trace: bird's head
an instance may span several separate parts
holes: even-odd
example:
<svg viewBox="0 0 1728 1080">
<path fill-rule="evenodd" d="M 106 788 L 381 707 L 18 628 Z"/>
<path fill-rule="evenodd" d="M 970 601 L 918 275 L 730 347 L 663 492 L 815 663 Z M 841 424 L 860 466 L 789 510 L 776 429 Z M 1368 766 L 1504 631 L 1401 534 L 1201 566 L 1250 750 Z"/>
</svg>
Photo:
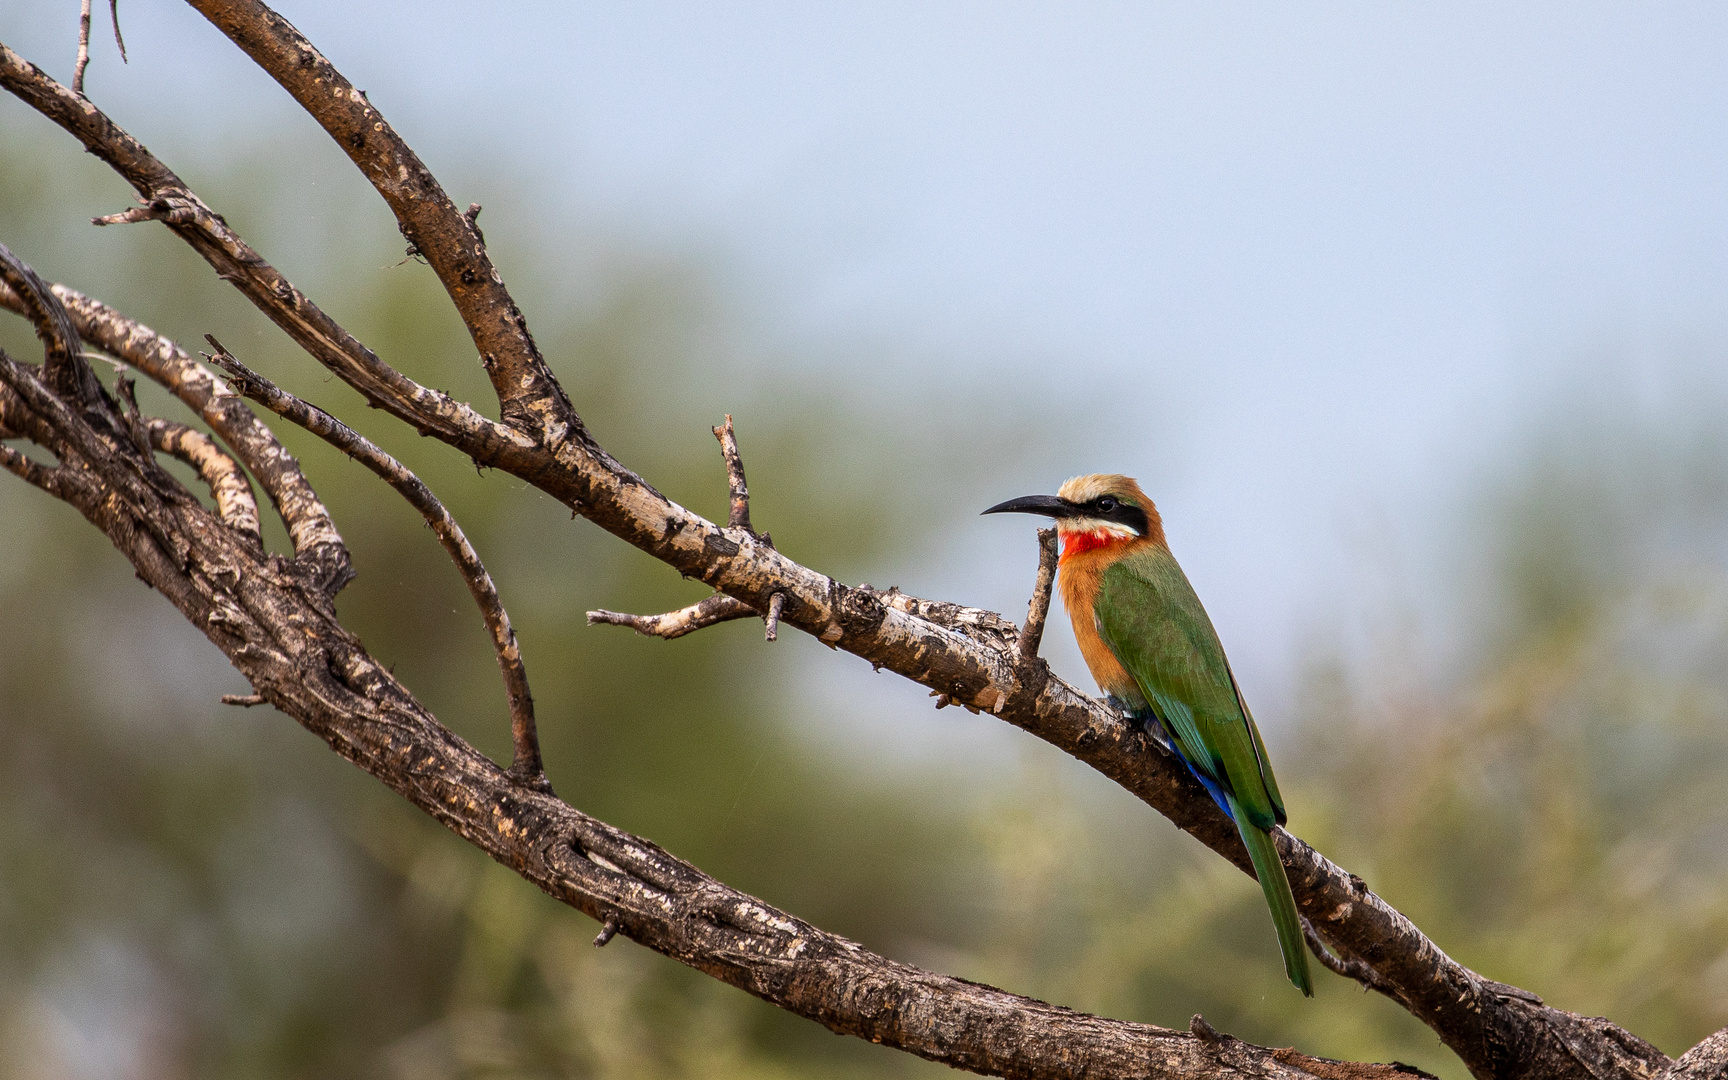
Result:
<svg viewBox="0 0 1728 1080">
<path fill-rule="evenodd" d="M 1016 498 L 988 508 L 983 514 L 1014 512 L 1038 514 L 1054 518 L 1063 546 L 1063 559 L 1090 550 L 1145 540 L 1163 543 L 1163 530 L 1158 511 L 1133 478 L 1117 474 L 1093 474 L 1068 479 L 1054 496 L 1039 495 Z"/>
</svg>

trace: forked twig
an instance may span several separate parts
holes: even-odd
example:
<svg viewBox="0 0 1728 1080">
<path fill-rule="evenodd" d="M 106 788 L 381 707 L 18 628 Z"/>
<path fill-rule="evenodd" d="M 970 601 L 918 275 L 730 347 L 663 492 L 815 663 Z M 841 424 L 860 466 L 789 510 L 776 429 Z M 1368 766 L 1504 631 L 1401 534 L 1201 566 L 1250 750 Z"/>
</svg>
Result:
<svg viewBox="0 0 1728 1080">
<path fill-rule="evenodd" d="M 92 19 L 92 0 L 82 0 L 80 13 L 77 57 L 73 82 L 73 91 L 83 94 L 85 72 L 90 58 L 89 48 Z M 118 21 L 117 6 L 118 0 L 110 0 L 110 10 L 115 38 L 123 63 L 129 62 Z"/>
<path fill-rule="evenodd" d="M 549 791 L 537 737 L 532 698 L 515 633 L 491 577 L 457 523 L 428 487 L 399 461 L 327 413 L 290 394 L 240 362 L 211 335 L 205 335 L 214 351 L 209 358 L 232 377 L 236 391 L 322 438 L 359 461 L 397 490 L 421 513 L 455 563 L 476 602 L 492 637 L 505 685 L 512 723 L 513 749 L 512 775 L 521 783 Z"/>
<path fill-rule="evenodd" d="M 627 626 L 645 635 L 671 640 L 719 623 L 761 615 L 765 621 L 765 641 L 775 642 L 786 599 L 784 592 L 776 591 L 772 595 L 765 615 L 749 604 L 725 594 L 717 594 L 681 609 L 656 615 L 638 615 L 601 609 L 587 612 L 588 623 Z M 720 444 L 728 478 L 729 510 L 727 527 L 741 529 L 771 547 L 772 539 L 765 533 L 757 535 L 751 524 L 748 486 L 735 433 L 733 417 L 727 414 L 723 425 L 710 428 Z"/>
</svg>

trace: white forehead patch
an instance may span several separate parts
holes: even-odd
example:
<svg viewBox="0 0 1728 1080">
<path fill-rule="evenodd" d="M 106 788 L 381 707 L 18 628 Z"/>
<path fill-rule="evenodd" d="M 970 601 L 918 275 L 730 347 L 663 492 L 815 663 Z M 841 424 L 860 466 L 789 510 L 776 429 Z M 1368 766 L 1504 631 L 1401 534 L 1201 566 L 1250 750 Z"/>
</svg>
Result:
<svg viewBox="0 0 1728 1080">
<path fill-rule="evenodd" d="M 1065 482 L 1058 491 L 1059 497 L 1075 503 L 1087 503 L 1105 493 L 1107 488 L 1106 477 L 1095 475 L 1074 477 Z"/>
</svg>

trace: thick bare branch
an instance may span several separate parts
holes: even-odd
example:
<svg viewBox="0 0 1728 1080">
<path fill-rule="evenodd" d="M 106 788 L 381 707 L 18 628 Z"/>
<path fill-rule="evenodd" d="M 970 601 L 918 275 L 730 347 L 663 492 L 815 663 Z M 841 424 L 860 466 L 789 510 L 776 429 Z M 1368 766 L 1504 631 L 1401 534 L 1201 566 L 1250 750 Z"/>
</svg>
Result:
<svg viewBox="0 0 1728 1080">
<path fill-rule="evenodd" d="M 513 737 L 512 775 L 523 782 L 549 790 L 537 736 L 532 697 L 516 636 L 493 580 L 454 518 L 424 483 L 396 459 L 325 412 L 288 393 L 250 369 L 220 345 L 213 336 L 206 336 L 215 353 L 210 359 L 230 375 L 238 392 L 315 434 L 355 458 L 390 485 L 421 513 L 459 570 L 482 615 L 493 643 L 506 690 Z"/>
<path fill-rule="evenodd" d="M 298 344 L 377 405 L 423 431 L 498 451 L 498 443 L 524 443 L 524 437 L 491 421 L 442 392 L 423 387 L 386 364 L 328 316 L 261 257 L 169 169 L 91 103 L 61 85 L 5 46 L 0 44 L 0 85 L 65 129 L 134 186 L 147 212 L 125 220 L 159 219 L 179 235 Z"/>
<path fill-rule="evenodd" d="M 1090 1077 L 1378 1077 L 1408 1074 L 1403 1067 L 1337 1063 L 1238 1042 L 1095 1017 L 896 963 L 726 886 L 652 844 L 594 819 L 497 766 L 445 728 L 340 626 L 327 599 L 282 570 L 287 565 L 218 523 L 183 489 L 171 492 L 137 480 L 130 443 L 111 445 L 24 366 L 0 357 L 0 379 L 87 455 L 84 485 L 68 493 L 69 500 L 105 531 L 141 574 L 211 639 L 269 703 L 294 717 L 335 749 L 457 833 L 553 896 L 643 944 L 833 1029 L 976 1072 L 1026 1078 L 1074 1075 L 1078 1065 Z M 329 427 L 328 418 L 307 414 L 308 426 Z M 230 359 L 236 379 L 255 379 Z"/>
<path fill-rule="evenodd" d="M 521 477 L 688 577 L 697 578 L 760 612 L 780 592 L 784 621 L 878 666 L 890 668 L 969 708 L 987 710 L 1089 763 L 1245 870 L 1252 872 L 1234 830 L 1180 763 L 1099 703 L 1052 675 L 1034 692 L 1016 693 L 1015 637 L 979 620 L 974 627 L 943 620 L 935 604 L 923 612 L 867 587 L 853 588 L 791 560 L 747 532 L 715 525 L 673 503 L 597 447 L 580 427 L 559 388 L 530 366 L 523 386 L 540 386 L 542 396 L 505 397 L 519 433 L 444 414 L 421 426 L 481 462 Z M 1660 1052 L 1604 1021 L 1589 1020 L 1502 993 L 1494 983 L 1459 965 L 1361 882 L 1281 830 L 1275 835 L 1300 908 L 1320 935 L 1375 969 L 1395 999 L 1426 1023 L 1480 1076 L 1645 1075 L 1668 1061 Z M 375 111 L 286 25 L 260 4 L 197 4 L 221 12 L 211 17 L 277 77 L 333 135 L 372 138 L 360 121 L 383 125 Z M 421 201 L 404 188 L 392 204 L 405 231 L 461 217 L 441 194 Z M 422 403 L 381 375 L 371 374 L 388 407 L 396 416 L 413 417 Z M 515 327 L 521 316 L 500 287 L 480 321 Z M 354 358 L 307 346 L 319 360 L 353 383 Z M 90 145 L 117 132 L 102 118 L 103 130 L 68 123 Z M 289 302 L 240 285 L 267 312 Z M 372 161 L 407 162 L 393 133 L 385 151 Z M 538 359 L 522 329 L 519 356 Z M 17 82 L 0 53 L 0 82 Z M 294 322 L 278 311 L 271 316 L 287 328 Z M 382 191 L 389 178 L 367 172 Z M 475 328 L 472 306 L 463 315 Z"/>
<path fill-rule="evenodd" d="M 756 616 L 758 612 L 744 603 L 724 594 L 716 594 L 687 607 L 663 614 L 646 616 L 603 610 L 591 610 L 586 613 L 588 623 L 627 626 L 644 635 L 670 640 L 719 623 Z"/>
<path fill-rule="evenodd" d="M 1675 1061 L 1671 1069 L 1662 1074 L 1662 1080 L 1719 1080 L 1728 1075 L 1728 1029 L 1723 1029 L 1703 1040 Z"/>
<path fill-rule="evenodd" d="M 265 5 L 244 0 L 193 0 L 193 5 L 285 88 L 326 130 L 389 204 L 405 236 L 437 274 L 470 332 L 499 399 L 504 420 L 528 432 L 563 430 L 568 438 L 587 438 L 573 409 L 543 359 L 522 315 L 490 260 L 476 224 L 456 207 L 432 174 L 376 108 L 285 19 Z"/>
</svg>

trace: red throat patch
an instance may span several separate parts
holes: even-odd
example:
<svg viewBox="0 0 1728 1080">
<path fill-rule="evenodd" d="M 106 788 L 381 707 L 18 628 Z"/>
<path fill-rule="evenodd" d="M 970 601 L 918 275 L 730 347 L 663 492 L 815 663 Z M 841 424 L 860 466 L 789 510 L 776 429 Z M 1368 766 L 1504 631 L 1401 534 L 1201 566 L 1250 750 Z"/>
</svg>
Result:
<svg viewBox="0 0 1728 1080">
<path fill-rule="evenodd" d="M 1068 533 L 1063 538 L 1062 560 L 1096 549 L 1131 539 L 1108 530 L 1101 529 L 1093 531 Z"/>
</svg>

